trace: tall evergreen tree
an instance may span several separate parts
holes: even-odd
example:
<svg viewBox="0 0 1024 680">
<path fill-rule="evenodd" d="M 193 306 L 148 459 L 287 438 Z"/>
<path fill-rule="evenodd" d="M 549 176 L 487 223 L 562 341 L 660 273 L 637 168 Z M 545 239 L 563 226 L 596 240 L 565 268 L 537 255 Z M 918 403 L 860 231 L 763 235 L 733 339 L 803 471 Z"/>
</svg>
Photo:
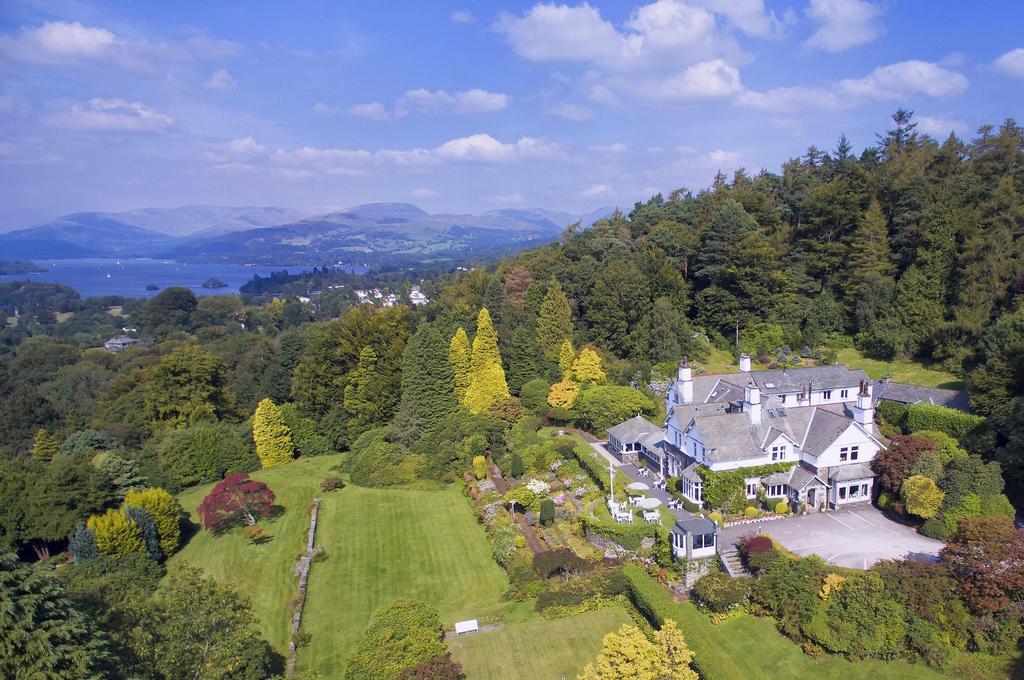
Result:
<svg viewBox="0 0 1024 680">
<path fill-rule="evenodd" d="M 560 350 L 558 363 L 560 373 L 563 379 L 568 379 L 571 373 L 576 354 L 571 342 L 568 338 L 563 341 Z"/>
<path fill-rule="evenodd" d="M 454 395 L 460 404 L 465 398 L 466 391 L 469 385 L 469 379 L 471 363 L 471 357 L 470 344 L 465 330 L 460 325 L 451 340 L 449 350 L 449 361 L 453 374 Z"/>
<path fill-rule="evenodd" d="M 471 412 L 476 413 L 486 412 L 510 396 L 509 390 L 506 382 L 496 335 L 487 308 L 481 308 L 477 320 L 477 332 L 473 340 L 470 379 L 464 402 Z"/>
<path fill-rule="evenodd" d="M 506 356 L 508 364 L 507 381 L 511 392 L 518 395 L 523 385 L 533 379 L 541 376 L 543 372 L 538 363 L 539 350 L 536 345 L 535 334 L 527 325 L 520 325 L 513 333 Z"/>
<path fill-rule="evenodd" d="M 36 433 L 31 451 L 32 457 L 41 462 L 49 462 L 59 453 L 60 449 L 57 439 L 44 428 L 40 428 Z"/>
<path fill-rule="evenodd" d="M 13 552 L 0 553 L 0 672 L 0 678 L 92 678 L 105 676 L 104 667 L 109 660 L 106 644 L 88 619 L 66 597 L 59 581 L 46 571 L 22 564 Z"/>
<path fill-rule="evenodd" d="M 698 252 L 699 266 L 696 275 L 708 283 L 720 285 L 727 283 L 729 267 L 732 263 L 737 246 L 744 239 L 757 231 L 758 227 L 757 223 L 741 204 L 730 198 L 726 200 L 711 220 L 709 229 Z"/>
<path fill-rule="evenodd" d="M 290 430 L 284 421 L 279 408 L 268 398 L 264 398 L 259 403 L 255 411 L 253 419 L 253 437 L 257 456 L 263 468 L 275 467 L 289 462 L 294 457 L 294 447 Z"/>
<path fill-rule="evenodd" d="M 145 510 L 136 506 L 126 505 L 124 511 L 126 517 L 137 525 L 139 529 L 148 555 L 155 562 L 161 562 L 164 557 L 156 527 L 152 516 Z"/>
<path fill-rule="evenodd" d="M 848 307 L 852 313 L 857 307 L 858 303 L 865 292 L 866 282 L 883 281 L 892 274 L 893 269 L 889 247 L 887 222 L 877 199 L 872 199 L 868 209 L 860 220 L 851 245 L 847 270 L 848 274 L 845 289 L 845 296 Z"/>
<path fill-rule="evenodd" d="M 379 405 L 379 396 L 382 382 L 378 374 L 378 356 L 371 346 L 364 346 L 360 352 L 358 363 L 352 373 L 344 390 L 343 405 L 349 415 L 346 425 L 352 442 L 362 433 L 381 423 L 382 416 Z"/>
<path fill-rule="evenodd" d="M 452 388 L 454 377 L 446 346 L 441 336 L 433 326 L 422 321 L 407 344 L 402 359 L 402 403 L 399 408 L 406 407 L 412 410 L 413 418 L 425 430 L 458 407 Z"/>
<path fill-rule="evenodd" d="M 563 341 L 572 337 L 572 318 L 570 306 L 560 284 L 556 279 L 552 279 L 537 316 L 536 333 L 537 344 L 543 356 L 549 363 L 554 364 L 558 361 Z"/>
</svg>

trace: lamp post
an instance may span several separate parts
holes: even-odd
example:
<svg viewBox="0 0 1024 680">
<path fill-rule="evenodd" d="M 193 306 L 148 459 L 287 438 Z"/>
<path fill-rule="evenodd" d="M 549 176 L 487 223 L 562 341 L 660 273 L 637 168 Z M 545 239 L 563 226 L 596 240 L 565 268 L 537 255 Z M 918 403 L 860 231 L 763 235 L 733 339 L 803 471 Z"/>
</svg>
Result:
<svg viewBox="0 0 1024 680">
<path fill-rule="evenodd" d="M 610 501 L 614 503 L 614 476 L 615 478 L 614 465 L 611 463 L 609 463 L 610 483 Z"/>
</svg>

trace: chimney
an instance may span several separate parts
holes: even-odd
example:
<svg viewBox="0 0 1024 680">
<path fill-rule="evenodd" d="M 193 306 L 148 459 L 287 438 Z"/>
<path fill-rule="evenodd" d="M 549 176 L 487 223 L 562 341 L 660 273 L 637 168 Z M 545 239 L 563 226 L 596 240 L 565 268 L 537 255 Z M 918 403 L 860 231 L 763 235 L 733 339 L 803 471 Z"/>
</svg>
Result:
<svg viewBox="0 0 1024 680">
<path fill-rule="evenodd" d="M 761 424 L 762 414 L 761 399 L 759 387 L 755 382 L 751 381 L 745 387 L 743 410 L 749 414 L 751 424 L 757 425 Z"/>
<path fill-rule="evenodd" d="M 751 370 L 751 357 L 745 353 L 741 353 L 739 357 L 739 371 L 749 373 Z"/>
<path fill-rule="evenodd" d="M 874 410 L 872 402 L 872 387 L 870 381 L 865 380 L 861 380 L 855 406 L 853 409 L 854 420 L 860 424 L 867 427 L 871 426 L 874 422 Z"/>
<path fill-rule="evenodd" d="M 684 356 L 680 361 L 678 366 L 676 388 L 678 402 L 682 404 L 689 404 L 693 402 L 693 389 L 692 370 L 688 363 L 687 357 Z"/>
</svg>

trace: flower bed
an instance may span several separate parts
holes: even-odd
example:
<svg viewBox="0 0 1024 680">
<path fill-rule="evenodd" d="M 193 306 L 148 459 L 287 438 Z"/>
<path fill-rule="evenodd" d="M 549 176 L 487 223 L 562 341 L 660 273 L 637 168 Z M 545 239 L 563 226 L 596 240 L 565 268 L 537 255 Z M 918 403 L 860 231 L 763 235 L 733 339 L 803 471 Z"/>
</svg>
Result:
<svg viewBox="0 0 1024 680">
<path fill-rule="evenodd" d="M 754 518 L 747 518 L 745 517 L 733 520 L 728 520 L 724 522 L 724 527 L 742 526 L 740 525 L 756 524 L 779 519 L 788 516 L 774 513 L 766 513 L 762 515 Z"/>
</svg>

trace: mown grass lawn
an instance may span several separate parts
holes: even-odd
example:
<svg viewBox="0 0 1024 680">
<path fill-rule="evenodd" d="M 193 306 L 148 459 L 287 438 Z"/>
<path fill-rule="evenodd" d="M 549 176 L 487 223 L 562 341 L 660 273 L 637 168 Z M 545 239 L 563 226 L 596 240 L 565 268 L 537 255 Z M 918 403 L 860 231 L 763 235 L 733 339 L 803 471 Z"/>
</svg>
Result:
<svg viewBox="0 0 1024 680">
<path fill-rule="evenodd" d="M 951 373 L 908 360 L 897 360 L 889 362 L 865 357 L 858 349 L 846 348 L 837 351 L 839 363 L 844 364 L 850 369 L 863 369 L 870 378 L 877 380 L 889 374 L 894 382 L 907 383 L 929 387 L 937 387 L 960 390 L 965 389 L 962 381 Z"/>
<path fill-rule="evenodd" d="M 325 495 L 320 514 L 317 542 L 328 552 L 328 560 L 312 565 L 302 629 L 312 634 L 310 645 L 299 652 L 299 669 L 317 668 L 327 677 L 338 677 L 346 659 L 360 639 L 372 613 L 379 607 L 399 598 L 421 599 L 437 608 L 443 623 L 449 627 L 457 620 L 507 615 L 511 621 L 524 606 L 500 601 L 509 584 L 505 573 L 494 561 L 482 526 L 477 522 L 464 496 L 454 487 L 436 491 L 367 489 L 350 485 L 339 492 Z"/>
<path fill-rule="evenodd" d="M 799 646 L 779 633 L 771 619 L 747 615 L 715 625 L 690 602 L 675 605 L 674 616 L 685 637 L 687 644 L 702 661 L 702 668 L 713 669 L 704 680 L 731 680 L 735 678 L 775 680 L 779 678 L 813 678 L 817 680 L 923 680 L 945 677 L 928 667 L 900 662 L 886 662 L 871 660 L 852 662 L 831 654 L 815 660 L 804 654 Z"/>
<path fill-rule="evenodd" d="M 264 636 L 279 653 L 286 653 L 290 624 L 289 601 L 296 596 L 297 579 L 293 572 L 296 561 L 304 549 L 308 520 L 307 509 L 312 500 L 320 494 L 320 482 L 339 461 L 341 456 L 325 456 L 301 460 L 272 470 L 252 472 L 252 477 L 267 484 L 276 493 L 276 504 L 282 507 L 277 517 L 259 522 L 274 536 L 271 541 L 262 545 L 252 545 L 238 527 L 217 537 L 200 528 L 182 550 L 171 558 L 170 563 L 186 561 L 205 570 L 219 580 L 232 584 L 237 591 L 251 600 Z M 205 485 L 185 490 L 178 498 L 194 523 L 200 523 L 195 509 L 213 485 Z"/>
<path fill-rule="evenodd" d="M 632 624 L 631 618 L 621 606 L 612 606 L 568 618 L 552 620 L 537 619 L 524 623 L 509 625 L 497 631 L 487 631 L 455 638 L 448 643 L 454 660 L 462 664 L 469 680 L 519 680 L 525 678 L 533 680 L 559 680 L 563 678 L 574 678 L 600 651 L 602 639 L 605 634 L 616 630 L 623 624 Z"/>
</svg>

